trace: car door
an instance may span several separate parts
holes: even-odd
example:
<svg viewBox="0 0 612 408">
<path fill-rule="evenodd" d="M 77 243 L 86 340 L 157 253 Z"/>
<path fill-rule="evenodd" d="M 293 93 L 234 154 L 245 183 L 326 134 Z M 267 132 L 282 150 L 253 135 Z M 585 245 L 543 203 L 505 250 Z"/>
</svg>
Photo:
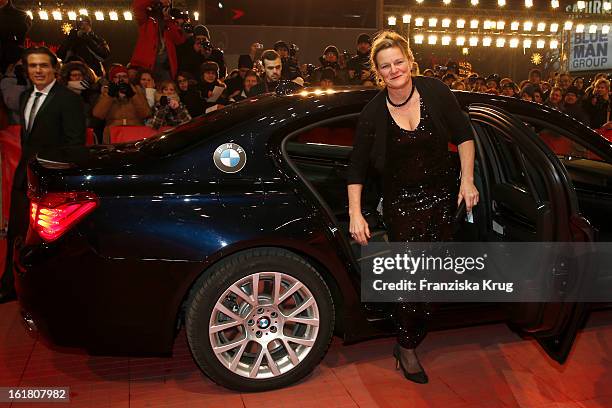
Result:
<svg viewBox="0 0 612 408">
<path fill-rule="evenodd" d="M 535 242 L 550 242 L 593 241 L 593 232 L 588 223 L 579 215 L 576 193 L 562 164 L 530 128 L 510 114 L 498 108 L 481 104 L 469 106 L 469 116 L 478 135 L 477 145 L 479 156 L 483 158 L 482 175 L 486 180 L 487 191 L 483 193 L 488 199 L 487 241 Z M 534 303 L 506 304 L 510 326 L 535 337 L 550 357 L 561 363 L 566 359 L 586 312 L 584 303 Z M 565 281 L 577 282 L 582 276 L 551 275 L 549 279 L 561 281 L 551 283 L 557 287 Z"/>
</svg>

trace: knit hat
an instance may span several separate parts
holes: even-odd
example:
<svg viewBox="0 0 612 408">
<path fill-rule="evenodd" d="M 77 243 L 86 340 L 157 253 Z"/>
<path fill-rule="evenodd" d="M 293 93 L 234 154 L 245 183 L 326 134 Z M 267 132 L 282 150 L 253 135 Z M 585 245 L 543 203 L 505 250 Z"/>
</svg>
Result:
<svg viewBox="0 0 612 408">
<path fill-rule="evenodd" d="M 211 38 L 209 31 L 206 26 L 202 25 L 198 25 L 194 27 L 193 31 L 193 35 L 194 37 L 202 35 L 208 38 L 208 39 L 210 42 Z"/>
<path fill-rule="evenodd" d="M 250 56 L 248 55 L 240 55 L 238 61 L 238 68 L 247 68 L 252 69 L 253 67 L 253 62 Z"/>
<path fill-rule="evenodd" d="M 128 74 L 128 71 L 126 67 L 122 65 L 116 65 L 112 67 L 109 72 L 109 79 L 112 80 L 118 75 L 116 74 L 123 73 Z"/>
<path fill-rule="evenodd" d="M 213 71 L 217 73 L 218 76 L 219 72 L 219 66 L 216 62 L 212 61 L 207 61 L 200 65 L 200 72 L 202 73 L 206 72 Z"/>
<path fill-rule="evenodd" d="M 565 95 L 572 93 L 576 96 L 580 95 L 580 93 L 579 89 L 575 86 L 572 86 L 568 87 L 565 93 Z"/>
<path fill-rule="evenodd" d="M 333 45 L 330 45 L 326 47 L 323 54 L 333 53 L 337 56 L 339 56 L 339 51 L 337 47 Z"/>
<path fill-rule="evenodd" d="M 368 34 L 364 33 L 363 33 L 359 35 L 357 40 L 357 44 L 364 43 L 372 44 L 371 43 L 371 38 Z"/>
</svg>

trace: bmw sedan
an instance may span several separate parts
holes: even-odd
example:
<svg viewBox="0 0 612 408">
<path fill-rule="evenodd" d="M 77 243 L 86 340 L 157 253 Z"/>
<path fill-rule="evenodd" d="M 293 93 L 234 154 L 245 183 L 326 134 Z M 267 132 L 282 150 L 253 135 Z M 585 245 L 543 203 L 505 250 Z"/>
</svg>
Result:
<svg viewBox="0 0 612 408">
<path fill-rule="evenodd" d="M 57 345 L 82 347 L 95 354 L 168 355 L 182 326 L 195 361 L 205 374 L 224 387 L 246 391 L 260 391 L 286 386 L 306 376 L 322 360 L 334 334 L 350 342 L 393 333 L 390 304 L 360 302 L 359 248 L 349 237 L 345 174 L 359 112 L 377 91 L 364 87 L 330 90 L 304 90 L 291 95 L 268 94 L 237 103 L 150 138 L 130 144 L 65 148 L 30 162 L 30 226 L 26 240 L 17 245 L 15 273 L 24 320 Z M 482 196 L 471 223 L 459 221 L 458 238 L 467 241 L 590 241 L 611 239 L 612 145 L 592 130 L 552 108 L 504 97 L 458 91 L 457 96 L 473 126 L 477 157 L 477 186 Z M 537 338 L 551 358 L 564 362 L 587 311 L 583 303 L 538 303 L 509 307 L 503 304 L 454 304 L 441 307 L 434 317 L 437 328 L 506 320 L 512 328 Z M 378 198 L 374 193 L 366 198 L 364 208 L 374 238 L 386 233 L 376 209 Z"/>
</svg>

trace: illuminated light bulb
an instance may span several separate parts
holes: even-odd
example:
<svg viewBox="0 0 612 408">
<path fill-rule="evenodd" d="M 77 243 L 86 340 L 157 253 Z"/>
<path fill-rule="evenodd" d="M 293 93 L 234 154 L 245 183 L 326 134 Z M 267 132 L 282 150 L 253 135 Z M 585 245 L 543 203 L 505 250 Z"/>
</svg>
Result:
<svg viewBox="0 0 612 408">
<path fill-rule="evenodd" d="M 477 0 L 471 0 L 471 5 L 473 6 L 477 6 L 479 3 L 479 1 Z"/>
<path fill-rule="evenodd" d="M 536 45 L 538 49 L 543 49 L 545 46 L 545 40 L 541 39 L 537 40 L 537 41 Z"/>
<path fill-rule="evenodd" d="M 560 7 L 560 3 L 559 0 L 551 0 L 551 7 L 554 9 L 556 9 Z"/>
<path fill-rule="evenodd" d="M 492 42 L 492 38 L 490 37 L 484 37 L 482 40 L 482 44 L 484 47 L 488 47 L 491 46 Z"/>
<path fill-rule="evenodd" d="M 608 25 L 603 25 L 602 28 L 602 34 L 608 34 L 610 31 L 610 26 Z"/>
<path fill-rule="evenodd" d="M 612 10 L 612 3 L 608 1 L 607 1 L 603 3 L 603 8 L 605 11 L 609 11 Z"/>
<path fill-rule="evenodd" d="M 125 20 L 127 21 L 131 21 L 133 18 L 132 13 L 129 11 L 124 11 L 123 15 Z"/>
<path fill-rule="evenodd" d="M 433 17 L 431 18 L 429 18 L 428 23 L 429 27 L 436 27 L 438 20 L 437 18 Z"/>
<path fill-rule="evenodd" d="M 546 23 L 544 22 L 539 22 L 537 26 L 537 30 L 538 32 L 542 32 L 545 31 L 546 27 Z"/>
<path fill-rule="evenodd" d="M 550 49 L 557 49 L 558 47 L 558 40 L 554 39 L 553 38 L 550 42 L 549 47 L 550 45 Z"/>
<path fill-rule="evenodd" d="M 104 13 L 100 11 L 97 11 L 94 13 L 96 20 L 104 20 Z"/>
<path fill-rule="evenodd" d="M 595 34 L 597 31 L 597 25 L 595 24 L 591 24 L 589 27 L 589 33 L 591 34 Z"/>
<path fill-rule="evenodd" d="M 451 40 L 451 37 L 449 36 L 443 36 L 441 42 L 441 44 L 446 46 L 450 44 Z"/>
<path fill-rule="evenodd" d="M 472 36 L 474 37 L 470 37 L 469 41 L 469 45 L 472 47 L 476 47 L 478 45 L 478 41 L 479 41 L 478 37 Z"/>
<path fill-rule="evenodd" d="M 194 18 L 194 20 L 198 21 L 199 19 L 200 13 L 196 11 L 193 12 Z"/>
<path fill-rule="evenodd" d="M 56 20 L 62 20 L 62 13 L 58 10 L 56 10 L 52 12 L 53 19 Z"/>
<path fill-rule="evenodd" d="M 26 11 L 26 13 L 30 18 L 31 19 L 35 18 L 33 16 L 33 12 L 31 10 L 27 10 L 29 11 Z"/>
<path fill-rule="evenodd" d="M 519 39 L 517 38 L 512 38 L 509 43 L 509 46 L 512 48 L 517 48 L 519 44 Z"/>
<path fill-rule="evenodd" d="M 83 15 L 88 16 L 89 15 L 88 10 L 84 9 L 80 9 L 79 12 L 80 15 Z"/>
<path fill-rule="evenodd" d="M 115 11 L 111 11 L 110 10 L 109 15 L 110 20 L 117 21 L 118 19 L 118 13 Z"/>
<path fill-rule="evenodd" d="M 462 54 L 465 55 L 469 55 L 469 48 L 464 47 L 463 49 L 462 47 Z"/>
<path fill-rule="evenodd" d="M 46 11 L 42 10 L 38 13 L 40 19 L 43 20 L 48 20 L 49 18 L 48 13 Z"/>
<path fill-rule="evenodd" d="M 499 48 L 501 48 L 505 46 L 505 44 L 506 40 L 503 38 L 497 38 L 496 42 L 496 46 Z"/>
<path fill-rule="evenodd" d="M 566 21 L 564 24 L 564 30 L 568 30 L 567 31 L 571 30 L 573 26 L 573 22 L 571 21 Z"/>
<path fill-rule="evenodd" d="M 555 33 L 557 32 L 559 28 L 559 24 L 557 23 L 551 23 L 550 26 L 550 31 L 551 33 Z"/>
<path fill-rule="evenodd" d="M 77 13 L 74 11 L 70 11 L 67 13 L 68 15 L 69 20 L 74 21 L 75 21 L 77 17 Z"/>
<path fill-rule="evenodd" d="M 532 44 L 532 40 L 530 39 L 524 39 L 523 42 L 523 48 L 531 48 Z"/>
<path fill-rule="evenodd" d="M 517 21 L 513 21 L 511 24 L 511 30 L 514 31 L 518 31 L 520 27 L 520 23 Z"/>
<path fill-rule="evenodd" d="M 437 36 L 435 35 L 430 35 L 428 38 L 428 44 L 433 45 L 435 45 L 437 42 Z"/>
<path fill-rule="evenodd" d="M 585 28 L 584 24 L 578 24 L 576 27 L 576 32 L 579 33 L 583 33 Z"/>
<path fill-rule="evenodd" d="M 416 0 L 416 2 L 419 4 L 421 4 L 425 1 L 423 0 Z"/>
<path fill-rule="evenodd" d="M 526 8 L 530 8 L 533 7 L 533 0 L 525 0 L 525 6 Z"/>
<path fill-rule="evenodd" d="M 446 18 L 442 20 L 442 27 L 445 28 L 449 28 L 451 23 L 451 19 L 447 18 Z"/>
<path fill-rule="evenodd" d="M 424 36 L 421 34 L 419 34 L 414 36 L 414 40 L 415 44 L 423 44 Z"/>
<path fill-rule="evenodd" d="M 497 3 L 499 7 L 504 7 L 506 4 L 506 0 L 498 0 Z"/>
<path fill-rule="evenodd" d="M 475 19 L 470 21 L 470 26 L 473 30 L 474 29 L 478 28 L 479 22 L 479 21 Z"/>
<path fill-rule="evenodd" d="M 523 27 L 524 31 L 531 31 L 533 27 L 533 23 L 530 21 L 526 21 L 525 23 L 524 21 Z"/>
<path fill-rule="evenodd" d="M 578 10 L 584 10 L 586 7 L 586 1 L 577 1 L 577 6 Z"/>
<path fill-rule="evenodd" d="M 406 24 L 410 23 L 411 19 L 411 15 L 409 14 L 404 14 L 402 18 L 402 22 L 405 24 Z"/>
<path fill-rule="evenodd" d="M 417 17 L 415 20 L 415 26 L 419 27 L 423 26 L 424 22 L 424 18 L 422 17 Z"/>
<path fill-rule="evenodd" d="M 497 22 L 497 29 L 500 30 L 504 30 L 505 28 L 505 21 L 501 21 L 501 20 Z"/>
<path fill-rule="evenodd" d="M 464 36 L 458 36 L 456 39 L 456 45 L 459 46 L 464 46 L 466 40 Z"/>
<path fill-rule="evenodd" d="M 395 26 L 396 24 L 396 18 L 395 16 L 392 16 L 388 17 L 388 25 L 391 26 Z"/>
<path fill-rule="evenodd" d="M 461 29 L 465 27 L 465 25 L 466 21 L 463 19 L 458 19 L 457 22 L 457 28 L 460 28 Z"/>
<path fill-rule="evenodd" d="M 491 21 L 489 20 L 485 20 L 483 23 L 483 28 L 486 29 L 490 29 L 491 27 Z"/>
<path fill-rule="evenodd" d="M 443 0 L 443 4 L 446 5 L 447 5 L 451 4 L 451 0 Z"/>
</svg>

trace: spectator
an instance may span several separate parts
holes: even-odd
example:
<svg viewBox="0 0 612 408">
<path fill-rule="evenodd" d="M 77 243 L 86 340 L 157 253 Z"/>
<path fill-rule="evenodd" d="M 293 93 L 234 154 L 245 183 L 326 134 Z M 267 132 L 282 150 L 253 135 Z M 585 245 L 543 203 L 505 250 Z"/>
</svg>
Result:
<svg viewBox="0 0 612 408">
<path fill-rule="evenodd" d="M 245 77 L 248 71 L 252 70 L 253 65 L 248 55 L 240 55 L 238 63 L 238 69 L 232 72 L 225 81 L 227 87 L 225 93 L 226 98 L 229 99 L 240 94 L 243 90 L 243 86 Z"/>
<path fill-rule="evenodd" d="M 595 82 L 591 91 L 586 94 L 584 102 L 584 109 L 588 115 L 591 128 L 598 129 L 610 120 L 610 98 L 609 94 L 610 88 L 610 82 L 604 78 L 600 78 Z"/>
<path fill-rule="evenodd" d="M 9 65 L 5 74 L 5 76 L 0 79 L 0 92 L 2 93 L 3 101 L 7 107 L 8 119 L 10 124 L 20 124 L 20 96 L 29 86 L 29 81 L 24 67 L 21 61 L 19 61 L 14 64 Z"/>
<path fill-rule="evenodd" d="M 95 73 L 99 78 L 105 75 L 103 63 L 110 55 L 110 50 L 109 46 L 105 40 L 93 32 L 91 20 L 88 16 L 82 15 L 77 17 L 76 28 L 72 29 L 67 37 L 60 47 L 57 54 L 62 60 L 66 60 L 74 56 L 78 57 L 86 63 Z"/>
<path fill-rule="evenodd" d="M 280 55 L 275 50 L 267 50 L 262 53 L 261 59 L 264 69 L 264 77 L 262 81 L 251 90 L 251 96 L 257 95 L 274 91 L 278 85 L 278 81 L 281 79 L 282 63 Z"/>
<path fill-rule="evenodd" d="M 319 84 L 320 87 L 329 88 L 333 87 L 334 86 L 335 78 L 335 72 L 331 67 L 327 67 L 322 70 L 321 77 Z"/>
<path fill-rule="evenodd" d="M 486 92 L 487 88 L 486 84 L 486 80 L 483 76 L 478 76 L 475 80 L 474 85 L 472 90 L 476 92 Z"/>
<path fill-rule="evenodd" d="M 533 100 L 534 102 L 542 104 L 544 100 L 543 99 L 542 93 L 539 87 L 535 87 L 533 91 Z"/>
<path fill-rule="evenodd" d="M 502 87 L 508 83 L 513 83 L 513 80 L 511 78 L 505 77 L 506 78 L 502 78 L 499 82 L 499 87 L 501 91 Z"/>
<path fill-rule="evenodd" d="M 362 33 L 357 38 L 357 54 L 351 58 L 348 63 L 348 74 L 350 83 L 356 84 L 360 84 L 363 82 L 364 70 L 367 74 L 366 78 L 369 78 L 371 74 L 370 56 L 371 42 L 371 38 L 368 34 Z"/>
<path fill-rule="evenodd" d="M 515 83 L 511 81 L 504 84 L 501 89 L 501 94 L 505 96 L 512 97 L 517 97 L 517 96 L 519 92 L 518 88 Z"/>
<path fill-rule="evenodd" d="M 153 116 L 149 126 L 155 129 L 166 126 L 176 126 L 189 121 L 191 117 L 187 109 L 183 103 L 181 103 L 174 81 L 165 80 L 160 85 L 160 92 L 158 100 L 155 105 L 153 111 Z"/>
<path fill-rule="evenodd" d="M 75 61 L 64 65 L 60 72 L 61 82 L 70 90 L 80 96 L 83 102 L 86 116 L 86 123 L 87 127 L 94 128 L 98 123 L 92 115 L 93 107 L 100 94 L 97 84 L 98 80 L 93 70 L 82 62 Z"/>
<path fill-rule="evenodd" d="M 572 78 L 569 74 L 565 73 L 563 73 L 559 75 L 557 85 L 559 87 L 565 92 L 569 87 L 572 83 Z"/>
<path fill-rule="evenodd" d="M 570 86 L 566 91 L 564 98 L 563 111 L 565 113 L 583 123 L 588 125 L 589 121 L 589 116 L 584 110 L 580 103 L 578 97 L 579 91 L 575 86 Z"/>
<path fill-rule="evenodd" d="M 244 80 L 243 89 L 240 94 L 233 97 L 230 101 L 233 102 L 237 102 L 241 100 L 245 99 L 251 96 L 251 90 L 259 83 L 260 79 L 256 72 L 253 70 L 249 70 L 246 74 Z"/>
<path fill-rule="evenodd" d="M 563 94 L 561 88 L 557 87 L 553 87 L 550 92 L 549 97 L 545 105 L 554 108 L 558 110 L 563 111 Z"/>
<path fill-rule="evenodd" d="M 527 84 L 521 89 L 520 93 L 520 97 L 522 100 L 529 101 L 534 101 L 534 93 L 536 88 L 532 85 L 531 84 Z"/>
<path fill-rule="evenodd" d="M 134 15 L 139 27 L 139 33 L 130 64 L 142 67 L 153 71 L 158 79 L 162 80 L 174 78 L 178 71 L 178 65 L 176 53 L 176 46 L 184 42 L 187 38 L 176 22 L 172 20 L 169 13 L 172 0 L 133 0 L 132 4 Z"/>
<path fill-rule="evenodd" d="M 204 25 L 197 25 L 193 31 L 193 37 L 187 40 L 184 44 L 179 47 L 179 60 L 180 70 L 188 72 L 195 77 L 200 77 L 200 67 L 206 62 L 213 61 L 219 66 L 219 77 L 224 79 L 227 73 L 227 69 L 225 64 L 223 52 L 219 49 L 214 47 L 211 42 L 209 30 Z"/>
<path fill-rule="evenodd" d="M 584 82 L 584 78 L 582 77 L 576 77 L 573 81 L 572 85 L 577 89 L 579 93 L 578 95 L 579 99 L 583 98 L 585 94 Z"/>
<path fill-rule="evenodd" d="M 9 65 L 13 65 L 20 60 L 26 35 L 32 25 L 32 21 L 28 15 L 23 11 L 18 9 L 12 4 L 12 0 L 0 0 L 0 73 L 4 73 L 8 69 Z"/>
<path fill-rule="evenodd" d="M 536 68 L 529 70 L 528 78 L 528 82 L 536 87 L 539 87 L 542 79 L 542 75 L 540 70 Z"/>
<path fill-rule="evenodd" d="M 143 68 L 129 64 L 127 66 L 129 83 L 136 85 L 139 83 L 138 80 L 140 77 L 140 75 L 143 70 Z"/>
<path fill-rule="evenodd" d="M 151 112 L 145 96 L 144 92 L 140 86 L 129 84 L 128 72 L 126 68 L 122 66 L 115 66 L 111 68 L 109 75 L 110 81 L 108 86 L 102 87 L 102 92 L 100 97 L 93 110 L 93 115 L 97 118 L 106 121 L 106 126 L 104 130 L 104 143 L 110 143 L 110 128 L 117 126 L 144 126 L 144 120 L 150 116 Z"/>
<path fill-rule="evenodd" d="M 420 76 L 420 69 L 419 65 L 416 61 L 412 63 L 411 74 L 413 77 L 416 76 Z"/>
<path fill-rule="evenodd" d="M 450 88 L 455 81 L 457 81 L 457 77 L 453 74 L 451 73 L 447 73 L 449 74 L 444 74 L 443 78 L 442 76 L 442 81 Z"/>
<path fill-rule="evenodd" d="M 542 97 L 545 101 L 546 100 L 550 97 L 549 96 L 551 88 L 550 83 L 547 81 L 541 81 L 540 84 L 540 88 L 542 92 Z"/>
<path fill-rule="evenodd" d="M 227 104 L 227 100 L 220 98 L 226 87 L 219 79 L 219 67 L 216 62 L 209 61 L 202 64 L 201 71 L 201 81 L 198 87 L 198 90 L 201 102 L 203 103 L 204 111 L 209 108 L 218 104 Z"/>
<path fill-rule="evenodd" d="M 141 86 L 144 91 L 149 107 L 152 108 L 155 104 L 156 86 L 156 82 L 153 74 L 150 70 L 146 69 L 142 69 L 136 79 L 136 83 Z"/>
<path fill-rule="evenodd" d="M 196 89 L 197 83 L 193 77 L 188 72 L 180 72 L 177 76 L 178 90 L 179 98 L 187 108 L 191 117 L 197 117 L 203 113 L 203 105 L 199 95 Z"/>
<path fill-rule="evenodd" d="M 281 79 L 290 80 L 294 80 L 300 76 L 299 64 L 297 60 L 297 51 L 293 45 L 292 45 L 291 49 L 284 41 L 277 41 L 274 45 L 274 50 L 278 53 L 281 58 L 283 69 L 281 75 Z"/>
<path fill-rule="evenodd" d="M 434 71 L 432 69 L 428 68 L 423 71 L 423 76 L 430 77 L 434 77 L 435 75 Z"/>
<path fill-rule="evenodd" d="M 499 91 L 499 85 L 500 79 L 499 75 L 495 74 L 490 74 L 486 79 L 487 92 L 489 93 L 493 93 L 497 94 Z"/>
<path fill-rule="evenodd" d="M 260 42 L 256 42 L 251 44 L 248 54 L 240 54 L 238 64 L 240 66 L 242 60 L 242 64 L 249 67 L 249 69 L 253 69 L 255 64 L 259 60 L 261 56 L 261 52 L 263 51 L 263 44 L 259 43 Z"/>
<path fill-rule="evenodd" d="M 459 80 L 452 83 L 451 89 L 456 90 L 460 90 L 464 91 L 466 90 L 466 86 L 464 82 Z"/>
</svg>

